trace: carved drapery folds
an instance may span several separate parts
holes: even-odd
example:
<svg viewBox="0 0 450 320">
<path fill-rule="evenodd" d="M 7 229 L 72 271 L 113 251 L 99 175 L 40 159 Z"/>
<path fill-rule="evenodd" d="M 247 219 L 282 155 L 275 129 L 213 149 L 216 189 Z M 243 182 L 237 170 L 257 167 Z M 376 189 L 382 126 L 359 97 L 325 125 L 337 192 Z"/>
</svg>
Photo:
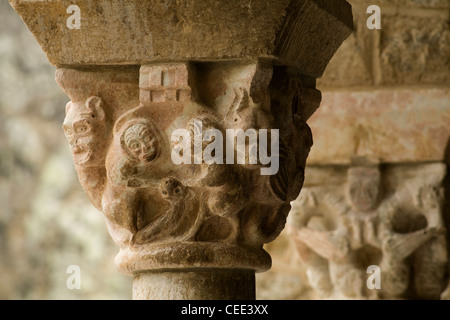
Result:
<svg viewBox="0 0 450 320">
<path fill-rule="evenodd" d="M 263 244 L 274 240 L 285 226 L 291 203 L 298 195 L 303 184 L 305 163 L 312 143 L 311 131 L 304 121 L 318 107 L 321 93 L 314 89 L 314 81 L 287 73 L 285 68 L 274 67 L 268 62 L 241 62 L 159 64 L 142 66 L 139 73 L 136 69 L 118 70 L 114 72 L 58 69 L 57 81 L 73 101 L 68 103 L 63 128 L 69 142 L 80 181 L 93 204 L 104 213 L 111 236 L 121 249 L 115 261 L 122 273 L 133 274 L 148 270 L 183 268 L 231 268 L 263 271 L 271 267 L 270 257 L 262 248 Z M 245 141 L 245 149 L 238 144 L 239 136 L 230 138 L 230 130 L 256 134 L 257 151 L 249 136 Z M 271 163 L 261 161 L 263 156 L 270 157 Z M 259 155 L 257 163 L 251 161 L 253 155 Z M 175 135 L 182 128 L 185 135 Z"/>
<path fill-rule="evenodd" d="M 323 298 L 354 299 L 402 299 L 406 298 L 433 299 L 439 298 L 444 288 L 447 264 L 446 228 L 443 219 L 443 190 L 442 185 L 446 172 L 446 166 L 442 164 L 404 165 L 380 165 L 360 163 L 350 167 L 311 167 L 309 174 L 310 179 L 306 184 L 299 199 L 294 203 L 290 218 L 289 230 L 296 244 L 299 253 L 307 268 L 307 277 L 312 288 Z M 378 266 L 381 272 L 381 288 L 368 288 L 366 281 L 369 276 L 367 271 L 370 266 Z"/>
</svg>

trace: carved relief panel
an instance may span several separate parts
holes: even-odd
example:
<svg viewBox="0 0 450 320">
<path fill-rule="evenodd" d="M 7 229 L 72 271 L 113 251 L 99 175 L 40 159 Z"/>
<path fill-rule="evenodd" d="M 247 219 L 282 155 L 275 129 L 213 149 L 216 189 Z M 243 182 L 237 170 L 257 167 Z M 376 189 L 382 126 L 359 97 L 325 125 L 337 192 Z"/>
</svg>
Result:
<svg viewBox="0 0 450 320">
<path fill-rule="evenodd" d="M 447 272 L 447 253 L 446 230 L 443 218 L 443 192 L 442 183 L 446 173 L 445 164 L 378 166 L 365 163 L 348 168 L 330 167 L 311 167 L 308 173 L 309 178 L 299 199 L 293 202 L 289 228 L 305 267 L 310 286 L 323 298 L 334 299 L 438 299 L 443 291 Z M 367 269 L 371 266 L 377 266 L 381 270 L 380 289 L 373 289 L 366 284 L 369 276 Z"/>
</svg>

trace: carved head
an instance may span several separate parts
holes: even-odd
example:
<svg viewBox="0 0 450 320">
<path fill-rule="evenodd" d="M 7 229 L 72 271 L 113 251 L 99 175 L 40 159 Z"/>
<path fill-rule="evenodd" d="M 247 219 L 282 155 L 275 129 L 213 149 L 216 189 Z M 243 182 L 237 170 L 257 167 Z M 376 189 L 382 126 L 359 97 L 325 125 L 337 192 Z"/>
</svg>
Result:
<svg viewBox="0 0 450 320">
<path fill-rule="evenodd" d="M 74 161 L 77 166 L 83 166 L 87 167 L 94 166 L 103 166 L 105 160 L 107 148 L 105 143 L 107 132 L 105 117 L 105 112 L 102 106 L 103 102 L 101 98 L 96 96 L 92 96 L 84 102 L 69 102 L 66 107 L 66 117 L 64 121 L 63 128 L 66 137 L 69 142 Z"/>
<path fill-rule="evenodd" d="M 368 212 L 377 208 L 381 192 L 380 181 L 380 171 L 378 167 L 356 167 L 348 170 L 348 193 L 350 201 L 355 209 L 361 212 Z"/>
<path fill-rule="evenodd" d="M 181 182 L 174 178 L 166 178 L 168 179 L 164 179 L 161 183 L 161 193 L 163 197 L 169 201 L 177 201 L 184 199 L 184 198 L 187 193 L 188 188 L 181 183 Z"/>
<path fill-rule="evenodd" d="M 144 119 L 130 122 L 124 131 L 121 137 L 121 143 L 122 147 L 127 153 L 131 157 L 140 162 L 147 163 L 151 163 L 159 156 L 160 150 L 160 143 L 154 127 L 152 123 Z"/>
<path fill-rule="evenodd" d="M 202 145 L 197 145 L 203 152 L 206 147 L 214 141 L 215 141 L 215 137 L 206 137 L 205 134 L 208 130 L 217 130 L 222 131 L 218 120 L 213 116 L 208 114 L 204 114 L 196 117 L 190 120 L 187 125 L 187 129 L 190 133 L 192 141 L 191 146 L 193 151 L 196 142 Z"/>
</svg>

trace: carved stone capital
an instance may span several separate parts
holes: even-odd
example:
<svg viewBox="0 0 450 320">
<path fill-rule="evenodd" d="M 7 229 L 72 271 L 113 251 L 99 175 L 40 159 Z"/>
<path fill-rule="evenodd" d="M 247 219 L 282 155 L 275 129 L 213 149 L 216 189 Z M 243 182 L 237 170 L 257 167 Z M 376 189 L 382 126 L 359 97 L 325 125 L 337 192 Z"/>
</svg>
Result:
<svg viewBox="0 0 450 320">
<path fill-rule="evenodd" d="M 77 1 L 76 10 L 80 21 L 71 24 L 66 1 L 10 0 L 45 51 L 51 63 L 58 67 L 56 80 L 72 101 L 67 104 L 63 128 L 69 143 L 81 184 L 92 202 L 105 215 L 109 232 L 120 248 L 116 263 L 120 271 L 135 276 L 135 298 L 254 298 L 254 286 L 245 286 L 245 292 L 238 296 L 233 281 L 225 282 L 231 269 L 242 285 L 254 281 L 254 272 L 268 270 L 271 265 L 271 258 L 263 249 L 263 245 L 275 239 L 284 228 L 291 202 L 298 196 L 303 184 L 305 163 L 312 144 L 312 134 L 306 122 L 319 106 L 321 95 L 315 85 L 334 53 L 353 28 L 351 6 L 345 1 L 300 0 L 204 1 L 170 1 L 166 3 L 143 0 L 130 2 L 117 0 Z M 144 288 L 150 281 L 169 283 L 187 281 L 177 294 L 171 294 L 172 287 L 155 291 Z M 187 283 L 198 280 L 206 286 L 203 294 L 186 294 Z M 213 291 L 215 284 L 223 289 Z"/>
<path fill-rule="evenodd" d="M 304 115 L 317 107 L 319 94 L 308 82 L 266 62 L 237 61 L 210 63 L 173 63 L 142 66 L 139 71 L 135 69 L 92 71 L 61 69 L 57 71 L 57 81 L 72 100 L 67 106 L 63 128 L 69 142 L 80 181 L 94 205 L 104 213 L 111 236 L 121 249 L 115 261 L 120 271 L 132 275 L 150 271 L 182 269 L 231 269 L 265 271 L 271 267 L 270 256 L 261 248 L 264 244 L 275 239 L 284 227 L 291 203 L 298 195 L 303 184 L 305 162 L 312 143 L 312 137 Z M 213 155 L 209 161 L 204 158 Z"/>
<path fill-rule="evenodd" d="M 308 167 L 308 179 L 300 197 L 294 202 L 289 223 L 289 230 L 305 266 L 310 286 L 321 298 L 345 299 L 439 299 L 444 289 L 448 259 L 443 200 L 443 182 L 447 172 L 446 164 L 437 163 L 417 165 L 357 165 L 350 167 Z M 378 288 L 370 287 L 367 283 L 374 284 L 376 280 L 368 278 L 372 275 L 374 265 L 379 271 Z"/>
</svg>

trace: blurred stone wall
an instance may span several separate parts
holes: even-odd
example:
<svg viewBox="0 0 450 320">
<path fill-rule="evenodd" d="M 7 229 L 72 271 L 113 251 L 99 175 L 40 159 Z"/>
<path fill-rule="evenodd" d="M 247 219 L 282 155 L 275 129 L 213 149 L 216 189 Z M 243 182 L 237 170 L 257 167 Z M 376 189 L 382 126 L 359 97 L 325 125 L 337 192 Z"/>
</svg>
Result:
<svg viewBox="0 0 450 320">
<path fill-rule="evenodd" d="M 107 233 L 103 215 L 93 208 L 79 184 L 67 142 L 61 129 L 67 98 L 54 81 L 55 67 L 51 66 L 37 43 L 20 18 L 9 5 L 8 1 L 2 0 L 0 4 L 0 290 L 0 299 L 131 299 L 131 279 L 116 272 L 113 261 L 118 249 Z M 71 274 L 66 272 L 70 265 L 80 266 L 81 275 L 81 290 L 69 290 L 66 283 Z"/>
<path fill-rule="evenodd" d="M 317 83 L 323 95 L 322 105 L 308 123 L 312 129 L 315 142 L 308 161 L 305 185 L 310 184 L 314 175 L 312 166 L 349 165 L 352 152 L 356 156 L 374 156 L 384 163 L 408 163 L 413 164 L 450 161 L 450 146 L 448 134 L 450 109 L 450 0 L 347 0 L 352 4 L 356 31 L 340 48 L 328 66 L 323 77 Z M 272 271 L 257 276 L 258 299 L 314 299 L 318 298 L 308 284 L 305 267 L 286 231 L 278 239 L 266 247 L 273 259 Z M 369 5 L 378 5 L 381 10 L 381 30 L 369 30 L 366 25 L 369 16 L 366 12 Z M 450 201 L 447 190 L 447 209 Z"/>
</svg>

